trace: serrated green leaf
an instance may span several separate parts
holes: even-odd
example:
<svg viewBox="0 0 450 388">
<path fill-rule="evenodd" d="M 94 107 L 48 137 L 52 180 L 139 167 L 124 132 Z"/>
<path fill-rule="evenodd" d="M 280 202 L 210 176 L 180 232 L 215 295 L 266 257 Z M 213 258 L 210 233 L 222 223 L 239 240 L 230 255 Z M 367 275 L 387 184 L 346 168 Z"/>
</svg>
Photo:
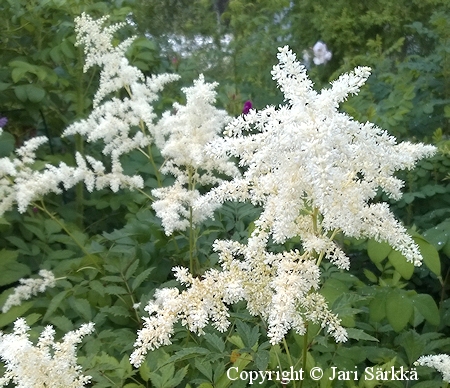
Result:
<svg viewBox="0 0 450 388">
<path fill-rule="evenodd" d="M 73 324 L 67 317 L 63 316 L 54 316 L 49 319 L 50 324 L 54 325 L 57 328 L 64 332 L 68 332 L 73 330 Z"/>
<path fill-rule="evenodd" d="M 49 305 L 43 318 L 43 322 L 48 321 L 49 319 L 69 293 L 69 291 L 67 290 L 63 290 L 65 291 L 62 291 L 54 297 L 52 299 Z"/>
<path fill-rule="evenodd" d="M 112 276 L 105 276 L 100 279 L 105 282 L 123 283 L 124 281 L 124 279 L 122 277 L 118 276 L 114 276 L 110 275 Z"/>
<path fill-rule="evenodd" d="M 196 358 L 194 362 L 195 368 L 201 373 L 205 376 L 206 376 L 209 381 L 212 381 L 213 377 L 213 370 L 210 362 L 206 362 L 202 359 Z"/>
<path fill-rule="evenodd" d="M 128 268 L 125 273 L 125 279 L 128 280 L 133 276 L 139 264 L 139 260 L 135 260 Z"/>
<path fill-rule="evenodd" d="M 349 338 L 359 340 L 365 340 L 378 342 L 380 341 L 376 338 L 364 332 L 363 330 L 354 328 L 346 328 L 348 335 Z"/>
<path fill-rule="evenodd" d="M 96 291 L 102 298 L 105 294 L 105 288 L 102 283 L 98 280 L 93 280 L 89 283 L 89 287 L 93 290 Z"/>
<path fill-rule="evenodd" d="M 387 294 L 386 299 L 386 316 L 390 324 L 396 332 L 399 332 L 405 328 L 413 312 L 413 306 L 411 301 L 408 297 L 405 291 L 398 289 L 393 289 Z"/>
<path fill-rule="evenodd" d="M 208 344 L 209 344 L 214 348 L 220 352 L 224 352 L 225 348 L 225 344 L 223 340 L 216 334 L 212 333 L 206 333 L 204 336 Z"/>
<path fill-rule="evenodd" d="M 140 273 L 133 281 L 131 285 L 131 288 L 133 292 L 144 282 L 154 269 L 155 268 L 147 268 L 147 269 Z"/>
<path fill-rule="evenodd" d="M 131 315 L 129 309 L 128 311 L 125 307 L 119 306 L 105 306 L 100 309 L 100 310 L 102 313 L 109 314 L 113 315 L 117 317 L 128 317 Z"/>
<path fill-rule="evenodd" d="M 105 292 L 110 295 L 123 295 L 128 294 L 128 292 L 125 288 L 118 286 L 113 285 L 109 285 L 105 287 Z"/>
<path fill-rule="evenodd" d="M 173 378 L 169 380 L 166 386 L 167 388 L 174 387 L 178 386 L 182 381 L 186 375 L 189 367 L 189 365 L 187 365 L 181 369 L 179 369 L 173 377 Z"/>
<path fill-rule="evenodd" d="M 17 262 L 18 252 L 16 251 L 4 250 L 4 249 L 0 251 L 0 286 L 5 286 L 14 283 L 20 279 L 30 275 L 30 270 L 28 266 L 22 263 Z"/>
<path fill-rule="evenodd" d="M 254 361 L 255 365 L 258 370 L 263 371 L 267 370 L 270 358 L 270 352 L 267 350 L 262 350 L 258 349 L 258 350 L 254 355 Z"/>
<path fill-rule="evenodd" d="M 256 326 L 251 327 L 245 323 L 239 320 L 236 320 L 236 325 L 237 331 L 239 335 L 244 343 L 245 347 L 250 348 L 251 348 L 255 345 L 258 340 L 260 335 L 258 327 Z"/>
<path fill-rule="evenodd" d="M 90 322 L 92 319 L 92 314 L 91 307 L 89 303 L 86 299 L 73 298 L 69 298 L 69 302 L 72 307 L 85 321 Z"/>
<path fill-rule="evenodd" d="M 130 316 L 130 312 L 124 307 L 120 306 L 105 306 L 100 309 L 100 311 L 106 314 L 110 314 L 116 316 L 128 317 Z"/>
<path fill-rule="evenodd" d="M 206 355 L 211 353 L 211 351 L 205 348 L 199 347 L 187 347 L 189 348 L 184 348 L 176 352 L 174 355 L 170 357 L 164 365 L 171 363 L 174 363 L 183 360 L 185 360 L 197 357 L 201 355 Z"/>
</svg>

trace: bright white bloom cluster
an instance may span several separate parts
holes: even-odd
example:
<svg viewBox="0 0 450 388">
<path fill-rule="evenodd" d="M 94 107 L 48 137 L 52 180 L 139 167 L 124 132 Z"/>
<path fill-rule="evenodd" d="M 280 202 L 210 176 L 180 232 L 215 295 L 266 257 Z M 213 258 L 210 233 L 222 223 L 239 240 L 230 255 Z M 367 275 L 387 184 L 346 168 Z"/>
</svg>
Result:
<svg viewBox="0 0 450 388">
<path fill-rule="evenodd" d="M 90 376 L 84 376 L 76 358 L 76 345 L 82 341 L 83 337 L 93 332 L 94 328 L 94 323 L 82 325 L 78 330 L 67 333 L 60 342 L 54 342 L 55 331 L 51 326 L 47 326 L 41 334 L 35 347 L 30 341 L 28 333 L 30 329 L 22 317 L 15 321 L 13 333 L 9 334 L 0 333 L 0 357 L 6 365 L 6 372 L 0 379 L 0 386 L 5 386 L 12 382 L 18 388 L 44 387 L 61 388 L 81 388 L 90 382 Z"/>
<path fill-rule="evenodd" d="M 64 136 L 79 134 L 86 137 L 88 142 L 102 141 L 104 145 L 102 153 L 111 157 L 111 173 L 105 174 L 105 167 L 102 162 L 89 156 L 85 157 L 93 170 L 91 173 L 81 155 L 77 155 L 78 171 L 84 180 L 89 190 L 100 189 L 109 185 L 114 192 L 124 187 L 133 188 L 143 188 L 143 178 L 137 175 L 131 177 L 124 174 L 120 159 L 122 155 L 137 149 L 143 150 L 152 143 L 156 135 L 153 121 L 156 117 L 152 104 L 158 98 L 158 94 L 167 83 L 179 79 L 177 75 L 162 74 L 157 76 L 147 77 L 137 68 L 130 65 L 125 56 L 126 51 L 134 39 L 130 38 L 115 47 L 112 43 L 113 33 L 124 25 L 120 23 L 103 28 L 106 17 L 94 21 L 89 15 L 83 14 L 76 19 L 77 44 L 84 46 L 86 57 L 85 71 L 96 64 L 101 67 L 99 88 L 94 99 L 94 109 L 88 118 L 72 125 L 64 131 Z M 114 97 L 100 104 L 104 98 L 110 94 L 124 89 L 129 95 L 122 99 Z"/>
<path fill-rule="evenodd" d="M 39 137 L 29 140 L 16 151 L 18 158 L 12 160 L 8 158 L 0 158 L 0 215 L 17 204 L 19 212 L 24 212 L 29 204 L 49 193 L 62 193 L 62 188 L 69 189 L 83 181 L 89 191 L 98 190 L 108 187 L 115 192 L 122 188 L 142 188 L 144 184 L 140 175 L 129 176 L 124 173 L 119 157 L 136 149 L 143 152 L 155 139 L 155 126 L 153 122 L 156 117 L 152 104 L 157 98 L 164 85 L 179 78 L 177 75 L 164 74 L 156 76 L 146 77 L 135 67 L 131 66 L 124 55 L 133 39 L 131 38 L 116 46 L 112 44 L 113 35 L 123 24 L 117 24 L 103 28 L 106 17 L 96 20 L 91 19 L 88 15 L 83 14 L 76 20 L 77 44 L 84 45 L 87 58 L 85 70 L 95 65 L 101 66 L 100 84 L 94 100 L 94 109 L 89 117 L 68 127 L 64 132 L 65 136 L 80 134 L 90 142 L 103 141 L 103 154 L 110 157 L 111 172 L 108 172 L 103 162 L 88 155 L 83 156 L 77 152 L 75 156 L 77 166 L 73 167 L 61 162 L 59 166 L 47 165 L 43 171 L 37 171 L 32 168 L 36 158 L 35 150 L 48 140 L 44 137 Z M 109 94 L 125 89 L 129 96 L 122 99 L 114 97 L 101 103 Z"/>
<path fill-rule="evenodd" d="M 442 377 L 445 382 L 450 383 L 450 356 L 445 354 L 441 354 L 437 355 L 422 356 L 413 364 L 430 367 L 435 369 L 442 374 Z"/>
<path fill-rule="evenodd" d="M 12 160 L 5 157 L 0 159 L 0 215 L 11 208 L 16 203 L 20 212 L 24 212 L 29 203 L 50 192 L 60 193 L 61 189 L 58 186 L 60 182 L 51 171 L 38 172 L 31 168 L 35 161 L 36 156 L 35 153 L 36 149 L 48 140 L 44 137 L 36 137 L 25 142 L 23 146 L 17 149 L 16 153 L 18 157 Z"/>
<path fill-rule="evenodd" d="M 155 142 L 165 160 L 160 170 L 163 174 L 170 174 L 176 177 L 174 184 L 169 187 L 154 189 L 151 194 L 157 199 L 152 205 L 157 215 L 161 218 L 166 234 L 170 235 L 175 230 L 185 230 L 190 224 L 195 225 L 203 221 L 206 217 L 202 209 L 192 210 L 193 203 L 201 196 L 198 187 L 212 186 L 222 181 L 217 175 L 237 176 L 239 171 L 226 155 L 217 158 L 210 155 L 206 152 L 206 145 L 218 138 L 229 119 L 225 111 L 215 108 L 216 95 L 215 88 L 218 84 L 206 82 L 201 74 L 192 87 L 182 89 L 186 96 L 186 106 L 175 103 L 171 112 L 166 112 L 156 126 L 155 135 Z"/>
<path fill-rule="evenodd" d="M 55 287 L 55 278 L 52 272 L 47 270 L 40 270 L 39 273 L 40 278 L 32 279 L 34 278 L 23 279 L 19 279 L 19 283 L 22 284 L 15 288 L 13 294 L 9 295 L 5 303 L 2 308 L 2 312 L 5 313 L 13 306 L 19 306 L 22 302 L 22 301 L 30 299 L 32 296 L 36 296 L 39 293 L 45 292 L 46 289 Z"/>
<path fill-rule="evenodd" d="M 408 143 L 397 144 L 394 138 L 370 123 L 360 124 L 338 110 L 339 104 L 350 94 L 356 94 L 370 73 L 368 68 L 357 68 L 351 73 L 343 75 L 320 93 L 315 92 L 305 70 L 288 47 L 283 47 L 278 56 L 279 62 L 272 73 L 288 103 L 278 108 L 268 107 L 260 111 L 251 110 L 246 116 L 237 118 L 228 125 L 225 131 L 226 138 L 217 138 L 208 145 L 210 154 L 223 160 L 224 155 L 237 157 L 244 173 L 230 181 L 222 182 L 196 201 L 194 207 L 211 216 L 220 203 L 227 201 L 250 201 L 263 210 L 246 245 L 231 241 L 216 241 L 214 249 L 219 253 L 222 271 L 209 271 L 200 279 L 194 279 L 184 270 L 176 269 L 176 278 L 188 288 L 180 293 L 177 289 L 160 290 L 146 308 L 150 316 L 144 319 L 144 327 L 139 333 L 131 360 L 138 366 L 147 351 L 170 342 L 174 323 L 179 320 L 194 332 L 200 333 L 209 318 L 218 329 L 226 328 L 227 304 L 245 300 L 250 313 L 267 320 L 270 343 L 278 343 L 291 328 L 301 334 L 305 333 L 306 321 L 318 323 L 338 342 L 346 341 L 347 334 L 338 317 L 330 312 L 325 299 L 319 294 L 320 262 L 326 257 L 340 268 L 349 269 L 349 259 L 333 240 L 338 232 L 357 238 L 368 237 L 387 242 L 415 264 L 420 265 L 422 257 L 417 246 L 401 224 L 392 215 L 387 204 L 372 202 L 380 188 L 397 200 L 401 195 L 402 182 L 393 175 L 399 169 L 412 168 L 417 160 L 435 153 L 435 147 Z M 300 237 L 302 249 L 275 254 L 267 250 L 269 240 L 281 244 L 294 237 Z"/>
<path fill-rule="evenodd" d="M 317 41 L 313 47 L 313 61 L 315 65 L 325 64 L 329 61 L 330 61 L 332 57 L 332 53 L 328 50 L 327 45 L 321 41 Z"/>
<path fill-rule="evenodd" d="M 403 182 L 393 175 L 397 170 L 413 168 L 416 161 L 435 152 L 435 147 L 427 145 L 406 142 L 397 144 L 395 138 L 371 123 L 362 124 L 353 120 L 347 115 L 338 111 L 338 105 L 350 94 L 356 94 L 370 73 L 368 68 L 357 68 L 351 73 L 343 75 L 332 83 L 332 87 L 319 93 L 313 90 L 311 81 L 307 77 L 305 68 L 295 60 L 295 55 L 286 47 L 280 49 L 278 65 L 274 67 L 273 74 L 288 103 L 276 109 L 270 106 L 258 112 L 252 111 L 243 118 L 237 118 L 225 130 L 230 136 L 213 145 L 212 151 L 220 155 L 224 152 L 239 158 L 241 165 L 246 167 L 243 179 L 227 182 L 207 194 L 213 198 L 212 203 L 235 199 L 244 200 L 248 198 L 255 204 L 261 204 L 264 210 L 257 223 L 258 229 L 270 232 L 275 242 L 281 243 L 295 236 L 301 236 L 305 248 L 318 253 L 325 250 L 346 268 L 342 252 L 328 242 L 330 236 L 338 230 L 350 237 L 361 238 L 367 237 L 386 242 L 399 251 L 411 262 L 419 266 L 422 259 L 418 248 L 404 228 L 394 217 L 386 203 L 372 202 L 380 188 L 394 199 L 400 199 Z"/>
</svg>

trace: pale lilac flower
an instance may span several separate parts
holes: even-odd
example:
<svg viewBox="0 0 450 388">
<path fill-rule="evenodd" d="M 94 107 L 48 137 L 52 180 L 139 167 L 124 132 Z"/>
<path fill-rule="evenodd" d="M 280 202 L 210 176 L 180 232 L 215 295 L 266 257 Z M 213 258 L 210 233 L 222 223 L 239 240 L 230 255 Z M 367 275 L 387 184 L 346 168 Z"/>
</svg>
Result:
<svg viewBox="0 0 450 388">
<path fill-rule="evenodd" d="M 328 50 L 327 45 L 321 41 L 317 41 L 313 47 L 313 60 L 314 64 L 318 65 L 325 64 L 329 61 L 330 61 L 332 57 L 332 53 Z"/>
</svg>

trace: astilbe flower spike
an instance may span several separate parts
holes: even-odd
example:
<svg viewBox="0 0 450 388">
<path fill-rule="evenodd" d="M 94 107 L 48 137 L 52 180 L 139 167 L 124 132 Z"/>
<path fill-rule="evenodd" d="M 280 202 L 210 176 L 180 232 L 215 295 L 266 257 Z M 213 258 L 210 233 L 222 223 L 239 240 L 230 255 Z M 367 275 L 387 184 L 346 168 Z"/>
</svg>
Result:
<svg viewBox="0 0 450 388">
<path fill-rule="evenodd" d="M 77 364 L 76 351 L 76 345 L 82 341 L 83 337 L 93 332 L 94 328 L 94 323 L 84 324 L 77 330 L 69 332 L 64 336 L 61 342 L 55 342 L 54 338 L 55 332 L 52 326 L 47 326 L 41 334 L 36 345 L 29 341 L 29 329 L 24 318 L 18 318 L 14 324 L 13 333 L 9 334 L 0 333 L 0 358 L 6 365 L 6 372 L 0 379 L 0 386 L 5 386 L 12 382 L 19 388 L 43 387 L 62 388 L 84 388 L 90 381 L 91 377 L 83 375 L 81 366 Z"/>
<path fill-rule="evenodd" d="M 397 144 L 394 138 L 371 123 L 358 123 L 337 109 L 350 94 L 356 94 L 369 76 L 370 68 L 360 67 L 334 81 L 330 88 L 318 93 L 314 91 L 305 69 L 286 46 L 278 54 L 279 64 L 274 67 L 272 74 L 285 96 L 286 103 L 277 108 L 271 106 L 259 111 L 250 110 L 247 115 L 238 117 L 227 126 L 224 138 L 217 138 L 207 146 L 211 155 L 222 158 L 226 155 L 236 157 L 244 173 L 220 184 L 195 202 L 193 207 L 212 217 L 215 210 L 225 201 L 248 201 L 263 208 L 255 227 L 246 245 L 233 241 L 215 241 L 214 248 L 219 255 L 222 271 L 208 270 L 201 279 L 193 278 L 183 269 L 175 269 L 176 278 L 186 286 L 186 290 L 170 289 L 159 290 L 146 309 L 150 316 L 144 318 L 144 327 L 139 331 L 131 361 L 136 366 L 140 365 L 148 351 L 170 343 L 174 323 L 179 320 L 191 331 L 200 333 L 208 322 L 223 332 L 229 325 L 227 306 L 245 299 L 250 313 L 267 321 L 269 342 L 276 344 L 292 329 L 303 335 L 306 331 L 306 320 L 319 324 L 338 342 L 346 341 L 347 333 L 337 316 L 330 311 L 324 298 L 319 292 L 320 264 L 325 257 L 341 269 L 348 269 L 351 261 L 333 240 L 338 232 L 354 238 L 373 238 L 379 241 L 386 241 L 416 265 L 420 265 L 422 258 L 417 246 L 401 224 L 394 218 L 387 204 L 372 202 L 380 188 L 394 199 L 400 198 L 403 183 L 393 175 L 397 170 L 413 168 L 417 160 L 433 154 L 435 147 L 420 144 L 414 145 L 408 142 Z M 268 251 L 268 242 L 282 243 L 299 236 L 302 249 L 275 253 Z"/>
</svg>

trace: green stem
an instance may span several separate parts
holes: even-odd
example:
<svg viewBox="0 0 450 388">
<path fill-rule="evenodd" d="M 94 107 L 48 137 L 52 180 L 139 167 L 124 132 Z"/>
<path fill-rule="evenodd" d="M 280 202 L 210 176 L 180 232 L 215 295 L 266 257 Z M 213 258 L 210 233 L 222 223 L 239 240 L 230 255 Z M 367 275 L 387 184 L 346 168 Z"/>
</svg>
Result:
<svg viewBox="0 0 450 388">
<path fill-rule="evenodd" d="M 294 369 L 295 367 L 295 366 L 292 359 L 289 349 L 289 347 L 286 341 L 285 336 L 283 339 L 283 344 L 286 354 L 287 355 L 290 366 L 292 366 Z M 294 380 L 292 380 L 293 386 L 293 388 L 296 388 L 296 381 Z"/>
<path fill-rule="evenodd" d="M 302 370 L 306 373 L 307 354 L 308 352 L 308 325 L 306 325 L 306 331 L 304 335 L 303 341 L 302 358 Z M 299 388 L 302 388 L 303 382 L 301 379 Z"/>
</svg>

